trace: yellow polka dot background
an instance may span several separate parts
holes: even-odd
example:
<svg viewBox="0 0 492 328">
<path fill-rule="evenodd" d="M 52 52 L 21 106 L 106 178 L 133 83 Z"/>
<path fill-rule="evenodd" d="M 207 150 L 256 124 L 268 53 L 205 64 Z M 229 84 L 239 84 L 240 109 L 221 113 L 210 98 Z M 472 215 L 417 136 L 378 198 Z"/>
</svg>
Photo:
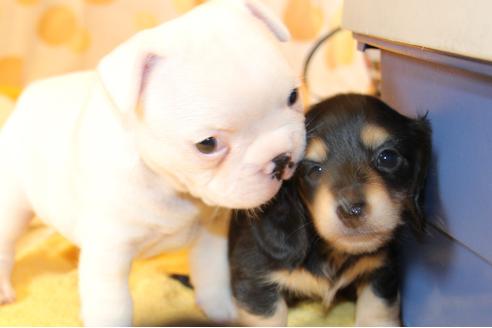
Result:
<svg viewBox="0 0 492 328">
<path fill-rule="evenodd" d="M 0 0 L 0 93 L 14 100 L 25 85 L 33 80 L 74 71 L 94 68 L 102 56 L 131 35 L 141 30 L 154 27 L 185 13 L 208 0 L 70 0 Z M 294 67 L 300 74 L 302 70 L 302 64 L 308 51 L 317 40 L 330 30 L 339 26 L 341 19 L 343 0 L 257 0 L 263 2 L 272 9 L 290 30 L 293 39 L 287 46 L 289 59 Z M 364 92 L 369 89 L 369 82 L 363 60 L 356 51 L 355 42 L 348 31 L 337 35 L 321 49 L 313 62 L 312 73 L 309 77 L 310 85 L 316 85 L 319 92 L 327 95 L 342 91 L 357 91 Z M 353 71 L 360 78 L 347 78 Z"/>
<path fill-rule="evenodd" d="M 39 39 L 50 45 L 55 46 L 63 44 L 72 38 L 76 31 L 77 27 L 77 19 L 72 8 L 66 5 L 57 5 L 48 8 L 39 19 L 37 32 Z"/>
</svg>

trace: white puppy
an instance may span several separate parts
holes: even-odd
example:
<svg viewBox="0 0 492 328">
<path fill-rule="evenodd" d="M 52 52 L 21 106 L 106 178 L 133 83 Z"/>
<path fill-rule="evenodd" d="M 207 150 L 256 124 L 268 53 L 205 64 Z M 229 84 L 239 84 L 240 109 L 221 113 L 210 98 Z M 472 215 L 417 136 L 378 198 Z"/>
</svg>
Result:
<svg viewBox="0 0 492 328">
<path fill-rule="evenodd" d="M 170 22 L 135 35 L 101 60 L 96 71 L 81 72 L 36 82 L 27 88 L 0 134 L 0 303 L 11 302 L 15 298 L 10 279 L 14 255 L 14 243 L 28 223 L 34 212 L 81 248 L 79 273 L 82 315 L 85 325 L 130 325 L 132 321 L 132 304 L 127 280 L 134 256 L 155 254 L 194 241 L 191 258 L 192 278 L 200 305 L 212 319 L 226 320 L 235 317 L 230 295 L 224 232 L 228 224 L 228 211 L 215 208 L 250 208 L 267 202 L 278 190 L 283 179 L 289 178 L 304 149 L 304 116 L 295 90 L 299 83 L 279 49 L 279 40 L 284 41 L 290 37 L 285 27 L 257 2 L 237 0 L 217 0 L 208 3 Z"/>
</svg>

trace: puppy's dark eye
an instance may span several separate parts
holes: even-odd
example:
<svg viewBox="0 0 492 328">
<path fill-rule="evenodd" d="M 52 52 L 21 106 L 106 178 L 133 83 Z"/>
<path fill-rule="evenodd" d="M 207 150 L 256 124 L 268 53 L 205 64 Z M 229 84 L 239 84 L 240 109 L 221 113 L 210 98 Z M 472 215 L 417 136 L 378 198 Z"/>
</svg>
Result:
<svg viewBox="0 0 492 328">
<path fill-rule="evenodd" d="M 379 153 L 377 160 L 377 167 L 380 169 L 386 170 L 390 170 L 394 169 L 400 164 L 401 160 L 400 156 L 395 150 L 389 149 L 385 149 Z"/>
<path fill-rule="evenodd" d="M 216 150 L 217 146 L 217 141 L 215 137 L 210 137 L 208 138 L 207 138 L 198 143 L 196 143 L 196 147 L 201 153 L 206 154 L 210 154 L 214 152 Z"/>
<path fill-rule="evenodd" d="M 296 88 L 292 90 L 288 98 L 288 106 L 292 106 L 293 105 L 297 102 L 298 98 L 298 89 Z"/>
<path fill-rule="evenodd" d="M 323 168 L 319 165 L 312 165 L 308 170 L 306 176 L 312 181 L 316 181 L 319 179 L 323 172 Z"/>
</svg>

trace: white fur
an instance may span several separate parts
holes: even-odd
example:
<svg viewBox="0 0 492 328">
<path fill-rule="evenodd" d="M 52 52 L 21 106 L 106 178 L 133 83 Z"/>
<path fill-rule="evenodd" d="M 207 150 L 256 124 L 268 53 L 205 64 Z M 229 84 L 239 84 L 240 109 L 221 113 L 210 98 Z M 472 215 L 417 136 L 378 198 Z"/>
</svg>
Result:
<svg viewBox="0 0 492 328">
<path fill-rule="evenodd" d="M 85 325 L 132 325 L 132 305 L 127 279 L 134 256 L 155 254 L 196 240 L 191 256 L 192 279 L 196 286 L 197 299 L 211 319 L 228 320 L 236 315 L 230 295 L 226 256 L 225 229 L 229 212 L 213 210 L 217 206 L 246 208 L 261 205 L 276 193 L 281 183 L 264 173 L 274 157 L 282 153 L 290 153 L 295 162 L 301 158 L 304 147 L 304 126 L 300 100 L 292 109 L 287 106 L 288 94 L 298 83 L 281 52 L 276 38 L 285 39 L 288 35 L 283 25 L 261 7 L 238 0 L 210 2 L 175 20 L 136 35 L 102 59 L 97 71 L 75 73 L 34 83 L 26 89 L 0 135 L 0 303 L 13 301 L 14 296 L 10 281 L 15 242 L 34 212 L 66 237 L 81 247 L 80 264 L 80 288 L 82 317 Z M 216 136 L 223 150 L 214 155 L 205 155 L 197 151 L 194 144 L 210 136 Z M 148 57 L 156 58 L 148 70 L 144 69 Z M 137 108 L 142 108 L 142 117 L 137 116 Z M 293 173 L 286 169 L 285 177 Z"/>
<path fill-rule="evenodd" d="M 375 295 L 370 285 L 368 285 L 359 292 L 356 305 L 356 319 L 355 326 L 388 326 L 397 327 L 401 325 L 399 317 L 400 311 L 400 306 L 399 295 L 393 304 L 389 305 L 385 303 L 385 300 Z"/>
</svg>

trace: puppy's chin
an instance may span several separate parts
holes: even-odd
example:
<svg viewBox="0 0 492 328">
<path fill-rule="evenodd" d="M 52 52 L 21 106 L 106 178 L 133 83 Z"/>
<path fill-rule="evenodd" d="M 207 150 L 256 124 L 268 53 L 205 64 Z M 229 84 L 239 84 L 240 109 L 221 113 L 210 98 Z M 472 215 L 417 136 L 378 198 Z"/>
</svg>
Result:
<svg viewBox="0 0 492 328">
<path fill-rule="evenodd" d="M 340 251 L 351 254 L 355 254 L 368 253 L 375 251 L 387 242 L 391 237 L 391 233 L 387 232 L 373 232 L 371 233 L 342 233 L 337 235 L 331 236 L 327 238 L 330 244 Z"/>
</svg>

